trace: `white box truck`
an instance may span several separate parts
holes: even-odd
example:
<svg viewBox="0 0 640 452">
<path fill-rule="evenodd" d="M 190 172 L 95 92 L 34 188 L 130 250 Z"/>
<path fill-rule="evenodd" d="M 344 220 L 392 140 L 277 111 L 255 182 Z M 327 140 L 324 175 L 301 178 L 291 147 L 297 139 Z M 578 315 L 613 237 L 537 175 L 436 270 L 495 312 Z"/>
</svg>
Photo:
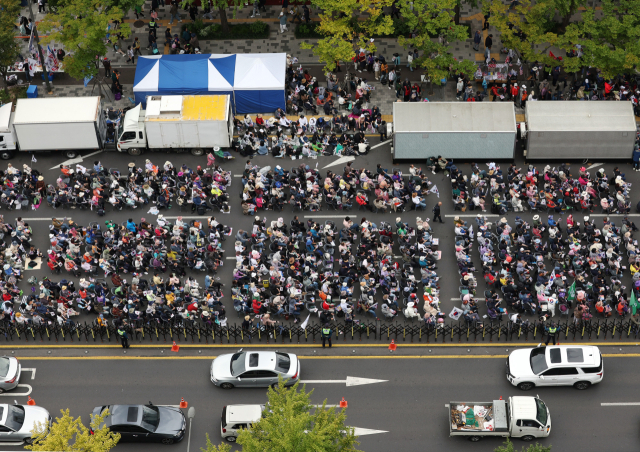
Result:
<svg viewBox="0 0 640 452">
<path fill-rule="evenodd" d="M 190 152 L 194 155 L 201 155 L 215 147 L 231 147 L 233 135 L 233 117 L 229 95 L 168 95 L 166 96 L 151 96 L 147 98 L 146 110 L 142 110 L 141 104 L 128 111 L 119 124 L 117 150 L 121 152 L 127 152 L 131 155 L 139 155 L 146 150 L 151 151 L 165 151 Z"/>
<path fill-rule="evenodd" d="M 81 150 L 104 150 L 107 128 L 100 97 L 74 97 L 31 99 L 18 99 L 15 111 L 12 111 L 12 102 L 0 107 L 0 158 L 9 159 L 18 151 L 38 152 L 43 151 L 63 151 L 68 158 L 75 158 Z"/>
<path fill-rule="evenodd" d="M 525 441 L 530 441 L 536 438 L 548 437 L 551 429 L 551 419 L 549 411 L 545 403 L 537 397 L 529 397 L 518 396 L 510 397 L 506 400 L 494 400 L 490 402 L 467 402 L 453 401 L 447 405 L 449 418 L 450 436 L 466 436 L 470 441 L 475 442 L 486 436 L 511 437 L 520 438 Z"/>
</svg>

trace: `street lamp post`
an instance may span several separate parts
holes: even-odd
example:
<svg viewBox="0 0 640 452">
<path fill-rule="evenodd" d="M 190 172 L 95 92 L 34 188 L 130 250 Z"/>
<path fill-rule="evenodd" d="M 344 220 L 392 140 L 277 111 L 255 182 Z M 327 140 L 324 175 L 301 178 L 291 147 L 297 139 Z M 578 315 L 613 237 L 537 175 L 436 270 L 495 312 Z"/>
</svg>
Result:
<svg viewBox="0 0 640 452">
<path fill-rule="evenodd" d="M 34 29 L 33 32 L 34 39 L 36 43 L 38 50 L 44 79 L 46 87 L 48 93 L 51 93 L 52 91 L 49 81 L 44 58 L 40 44 L 39 39 L 35 18 L 32 9 L 32 1 L 27 1 L 29 8 L 29 14 L 33 24 Z"/>
<path fill-rule="evenodd" d="M 195 416 L 195 409 L 192 405 L 188 410 L 187 416 L 189 420 L 189 432 L 188 437 L 187 452 L 189 452 L 190 448 L 190 439 L 192 427 L 192 421 Z"/>
</svg>

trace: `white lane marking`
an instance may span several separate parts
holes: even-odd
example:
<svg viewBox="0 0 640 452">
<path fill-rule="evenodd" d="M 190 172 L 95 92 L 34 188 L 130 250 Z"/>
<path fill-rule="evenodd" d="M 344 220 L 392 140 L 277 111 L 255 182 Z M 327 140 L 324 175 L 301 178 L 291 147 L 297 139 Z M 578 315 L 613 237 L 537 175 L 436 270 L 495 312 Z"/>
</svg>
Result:
<svg viewBox="0 0 640 452">
<path fill-rule="evenodd" d="M 603 163 L 595 163 L 593 164 L 586 169 L 589 170 L 594 168 L 596 168 L 603 165 Z"/>
<path fill-rule="evenodd" d="M 180 405 L 157 405 L 155 406 L 171 407 L 176 408 L 180 408 Z"/>
<path fill-rule="evenodd" d="M 230 260 L 236 260 L 236 258 L 234 257 L 228 257 L 225 259 Z"/>
<path fill-rule="evenodd" d="M 328 404 L 324 406 L 327 408 L 335 408 L 339 407 L 339 404 Z M 320 404 L 315 404 L 317 405 L 312 405 L 312 406 L 317 408 L 321 408 L 323 406 Z"/>
<path fill-rule="evenodd" d="M 601 406 L 640 406 L 640 402 L 628 402 L 626 403 L 601 403 Z"/>
<path fill-rule="evenodd" d="M 354 431 L 354 435 L 357 436 L 374 435 L 372 434 L 388 433 L 388 431 L 377 430 L 373 429 L 360 428 L 356 427 L 351 427 Z"/>
<path fill-rule="evenodd" d="M 18 383 L 17 388 L 28 388 L 27 392 L 23 393 L 6 392 L 1 394 L 0 395 L 1 396 L 11 397 L 12 396 L 26 396 L 30 395 L 32 391 L 32 387 L 30 385 L 26 384 L 19 384 Z"/>
<path fill-rule="evenodd" d="M 34 380 L 36 375 L 36 368 L 22 368 L 22 372 L 31 372 L 31 380 Z"/>
<path fill-rule="evenodd" d="M 449 404 L 445 404 L 445 407 L 448 408 L 451 406 Z"/>
<path fill-rule="evenodd" d="M 84 156 L 80 155 L 78 157 L 68 160 L 67 160 L 59 165 L 50 168 L 50 170 L 59 169 L 61 164 L 62 165 L 70 165 L 82 162 L 85 158 L 91 157 L 91 156 L 99 154 L 103 152 L 102 150 L 95 152 L 85 155 Z"/>
<path fill-rule="evenodd" d="M 242 177 L 242 174 L 237 174 L 233 175 L 233 177 L 240 178 Z"/>
<path fill-rule="evenodd" d="M 454 214 L 450 215 L 443 215 L 447 218 L 462 217 L 477 217 L 477 214 L 463 214 L 457 215 Z M 481 216 L 492 217 L 497 217 L 500 215 L 494 214 L 480 214 Z"/>
<path fill-rule="evenodd" d="M 376 148 L 391 142 L 392 140 L 393 139 L 389 139 L 387 140 L 382 142 L 376 145 L 371 147 L 371 151 L 372 150 Z"/>
<path fill-rule="evenodd" d="M 387 382 L 389 380 L 369 379 L 370 378 L 353 377 L 347 376 L 345 380 L 300 380 L 300 383 L 307 384 L 326 384 L 324 383 L 333 384 L 346 384 L 346 387 L 363 385 L 377 383 Z"/>
<path fill-rule="evenodd" d="M 323 167 L 323 169 L 330 167 L 339 165 L 350 162 L 355 160 L 355 156 L 344 156 L 346 157 L 341 157 L 337 160 Z"/>
</svg>

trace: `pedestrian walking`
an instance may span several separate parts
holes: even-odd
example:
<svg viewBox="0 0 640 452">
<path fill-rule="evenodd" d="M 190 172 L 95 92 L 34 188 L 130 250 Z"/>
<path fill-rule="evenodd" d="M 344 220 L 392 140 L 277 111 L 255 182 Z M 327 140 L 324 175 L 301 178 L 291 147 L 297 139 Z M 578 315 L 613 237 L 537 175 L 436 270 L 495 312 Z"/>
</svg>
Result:
<svg viewBox="0 0 640 452">
<path fill-rule="evenodd" d="M 141 45 L 138 37 L 135 37 L 134 40 L 133 45 L 134 55 L 137 54 L 142 55 L 141 52 Z"/>
<path fill-rule="evenodd" d="M 441 214 L 441 208 L 442 202 L 439 202 L 434 206 L 433 211 L 434 215 L 433 220 L 434 223 L 436 220 L 436 219 L 441 223 L 445 223 L 442 221 Z"/>
<path fill-rule="evenodd" d="M 203 9 L 203 18 L 211 20 L 213 20 L 211 0 L 206 0 Z"/>
<path fill-rule="evenodd" d="M 128 59 L 127 57 L 127 62 L 132 62 L 130 63 L 135 64 L 134 58 L 135 60 L 134 51 L 131 46 L 130 44 L 127 48 L 127 53 Z"/>
<path fill-rule="evenodd" d="M 106 77 L 111 77 L 111 65 L 110 60 L 106 57 L 104 57 L 103 61 L 102 59 L 102 64 L 104 68 Z"/>
<path fill-rule="evenodd" d="M 252 15 L 249 17 L 253 18 L 257 16 L 260 16 L 259 4 L 259 0 L 254 0 Z"/>
<path fill-rule="evenodd" d="M 547 338 L 545 344 L 547 346 L 552 339 L 553 345 L 556 345 L 556 334 L 558 329 L 554 321 L 553 323 L 552 321 L 551 325 L 546 328 L 547 334 Z"/>
<path fill-rule="evenodd" d="M 285 33 L 283 32 L 287 30 L 287 24 L 286 26 L 287 20 L 287 18 L 284 12 L 281 12 L 279 16 L 280 26 L 280 34 Z"/>
<path fill-rule="evenodd" d="M 632 157 L 633 163 L 633 167 L 634 171 L 640 171 L 640 150 L 637 144 L 634 149 Z"/>
<path fill-rule="evenodd" d="M 490 58 L 490 54 L 492 45 L 492 39 L 493 35 L 491 34 L 489 34 L 485 40 L 485 56 L 487 59 Z"/>
<path fill-rule="evenodd" d="M 414 70 L 412 66 L 413 57 L 413 53 L 411 52 L 408 53 L 407 62 L 407 68 L 409 68 L 411 72 L 412 71 Z"/>
<path fill-rule="evenodd" d="M 169 25 L 173 24 L 174 17 L 178 22 L 182 22 L 178 13 L 178 8 L 177 4 L 172 2 L 170 9 L 170 16 L 171 14 Z"/>
<path fill-rule="evenodd" d="M 332 337 L 333 331 L 329 324 L 328 323 L 323 325 L 321 337 L 322 337 L 322 347 L 325 348 L 325 342 L 328 342 L 330 349 L 332 346 Z"/>
<path fill-rule="evenodd" d="M 41 13 L 45 13 L 45 0 L 38 0 L 38 12 Z"/>
<path fill-rule="evenodd" d="M 119 326 L 118 327 L 117 332 L 121 340 L 122 347 L 126 349 L 130 347 L 128 339 L 128 335 L 125 329 L 125 325 L 123 324 Z"/>
<path fill-rule="evenodd" d="M 475 51 L 479 51 L 479 46 L 481 42 L 482 38 L 480 31 L 476 30 L 474 37 L 474 42 L 473 47 Z"/>
<path fill-rule="evenodd" d="M 138 5 L 134 6 L 134 13 L 136 17 L 136 19 L 140 19 L 140 17 L 144 18 L 144 14 L 142 12 L 142 7 L 141 5 Z"/>
<path fill-rule="evenodd" d="M 381 142 L 387 139 L 387 124 L 385 120 L 381 121 L 377 128 L 377 130 L 380 135 L 380 140 Z"/>
<path fill-rule="evenodd" d="M 303 18 L 306 24 L 307 22 L 307 25 L 310 21 L 310 12 L 308 7 L 305 3 L 302 8 L 303 10 Z"/>
</svg>

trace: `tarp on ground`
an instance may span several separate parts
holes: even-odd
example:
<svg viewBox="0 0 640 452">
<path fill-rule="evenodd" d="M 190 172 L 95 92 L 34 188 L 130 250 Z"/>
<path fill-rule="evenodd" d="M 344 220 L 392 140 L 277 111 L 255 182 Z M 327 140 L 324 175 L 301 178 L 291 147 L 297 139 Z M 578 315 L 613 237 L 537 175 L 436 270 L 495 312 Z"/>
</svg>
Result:
<svg viewBox="0 0 640 452">
<path fill-rule="evenodd" d="M 234 82 L 234 93 L 236 113 L 241 114 L 263 112 L 273 112 L 278 108 L 286 109 L 285 96 L 286 53 L 277 53 L 275 54 L 236 54 Z"/>
<path fill-rule="evenodd" d="M 146 97 L 152 95 L 162 95 L 233 94 L 233 90 L 236 55 L 193 54 L 195 55 L 155 55 L 139 57 L 134 82 L 135 103 L 145 103 Z"/>
</svg>

